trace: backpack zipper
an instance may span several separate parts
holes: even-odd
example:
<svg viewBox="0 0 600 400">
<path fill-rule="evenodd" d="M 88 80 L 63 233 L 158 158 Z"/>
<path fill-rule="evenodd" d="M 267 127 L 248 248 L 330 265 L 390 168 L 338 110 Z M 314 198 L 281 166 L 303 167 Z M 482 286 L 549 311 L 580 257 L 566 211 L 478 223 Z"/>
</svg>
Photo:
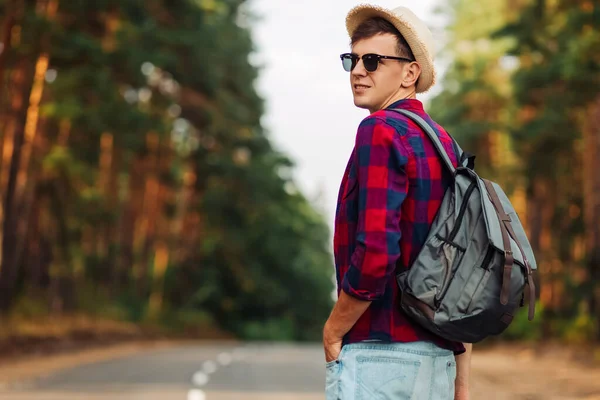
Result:
<svg viewBox="0 0 600 400">
<path fill-rule="evenodd" d="M 457 234 L 468 205 L 469 199 L 478 183 L 472 182 L 467 189 L 457 217 L 453 228 L 447 239 L 439 238 L 441 240 L 450 244 L 455 247 L 464 251 L 466 251 L 465 249 L 461 249 L 458 245 L 454 243 L 454 239 Z M 446 271 L 445 278 L 443 282 L 442 289 L 439 294 L 439 296 L 434 297 L 434 304 L 436 308 L 439 306 L 447 291 L 450 285 L 450 281 L 454 278 L 455 270 L 451 270 L 450 272 Z"/>
<path fill-rule="evenodd" d="M 495 251 L 491 244 L 489 246 L 484 259 L 480 267 L 486 270 L 488 270 L 487 264 L 491 261 L 491 257 L 492 258 Z"/>
<path fill-rule="evenodd" d="M 477 182 L 472 182 L 468 188 L 466 192 L 454 226 L 448 238 L 448 240 L 452 242 L 457 234 L 468 205 L 470 197 L 477 185 Z"/>
</svg>

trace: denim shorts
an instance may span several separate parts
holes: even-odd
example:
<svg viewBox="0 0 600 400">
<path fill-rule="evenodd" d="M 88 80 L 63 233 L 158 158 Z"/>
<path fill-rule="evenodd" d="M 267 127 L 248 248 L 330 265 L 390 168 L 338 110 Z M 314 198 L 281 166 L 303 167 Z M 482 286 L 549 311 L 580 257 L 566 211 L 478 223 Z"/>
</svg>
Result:
<svg viewBox="0 0 600 400">
<path fill-rule="evenodd" d="M 429 342 L 392 343 L 364 342 L 344 345 L 338 359 L 326 364 L 326 400 L 453 400 L 456 374 L 456 361 L 452 351 L 443 349 Z"/>
</svg>

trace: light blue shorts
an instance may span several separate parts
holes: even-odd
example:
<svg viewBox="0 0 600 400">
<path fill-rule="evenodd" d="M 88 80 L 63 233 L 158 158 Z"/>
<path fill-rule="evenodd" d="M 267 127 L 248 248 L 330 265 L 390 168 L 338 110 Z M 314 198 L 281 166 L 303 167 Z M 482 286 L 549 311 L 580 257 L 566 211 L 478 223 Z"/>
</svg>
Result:
<svg viewBox="0 0 600 400">
<path fill-rule="evenodd" d="M 397 343 L 386 344 L 373 342 L 344 345 L 338 359 L 326 364 L 326 400 L 453 400 L 456 374 L 456 362 L 453 352 L 427 342 Z"/>
</svg>

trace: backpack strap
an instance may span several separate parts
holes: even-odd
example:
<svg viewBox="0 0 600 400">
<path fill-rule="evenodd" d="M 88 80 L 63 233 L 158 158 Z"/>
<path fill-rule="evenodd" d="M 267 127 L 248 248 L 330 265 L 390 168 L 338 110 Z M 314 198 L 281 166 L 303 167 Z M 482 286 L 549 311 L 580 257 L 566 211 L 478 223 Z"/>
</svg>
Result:
<svg viewBox="0 0 600 400">
<path fill-rule="evenodd" d="M 508 296 L 511 277 L 511 271 L 514 260 L 509 238 L 512 237 L 522 255 L 527 272 L 527 283 L 529 287 L 529 308 L 528 319 L 532 322 L 535 312 L 535 285 L 532 276 L 532 271 L 524 251 L 510 222 L 512 222 L 510 216 L 506 214 L 496 191 L 490 181 L 484 179 L 483 181 L 498 216 L 505 249 L 505 265 L 500 299 L 502 304 L 505 305 L 508 303 Z"/>
<path fill-rule="evenodd" d="M 474 154 L 464 151 L 462 149 L 458 144 L 456 140 L 448 133 L 449 136 L 451 137 L 455 153 L 457 156 L 460 165 L 469 169 L 474 170 L 474 161 L 476 157 Z"/>
<path fill-rule="evenodd" d="M 438 153 L 442 158 L 444 163 L 451 173 L 454 175 L 456 170 L 450 159 L 448 154 L 444 148 L 437 134 L 430 124 L 428 123 L 421 117 L 415 113 L 404 109 L 389 109 L 402 114 L 415 122 L 427 135 L 433 143 Z M 461 166 L 473 169 L 475 156 L 474 155 L 463 151 L 455 140 L 451 137 L 456 156 Z"/>
</svg>

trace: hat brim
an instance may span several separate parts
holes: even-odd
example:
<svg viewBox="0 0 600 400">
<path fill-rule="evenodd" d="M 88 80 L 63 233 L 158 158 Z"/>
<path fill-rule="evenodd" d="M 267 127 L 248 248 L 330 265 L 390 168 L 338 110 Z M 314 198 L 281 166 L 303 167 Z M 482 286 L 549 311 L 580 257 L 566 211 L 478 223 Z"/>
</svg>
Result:
<svg viewBox="0 0 600 400">
<path fill-rule="evenodd" d="M 380 17 L 392 23 L 405 39 L 412 51 L 416 61 L 421 68 L 421 74 L 415 90 L 419 93 L 427 92 L 435 83 L 436 75 L 432 57 L 425 44 L 419 37 L 417 31 L 409 21 L 395 14 L 391 11 L 374 5 L 360 5 L 349 11 L 346 20 L 346 28 L 350 38 L 356 29 L 364 22 L 372 18 Z"/>
</svg>

